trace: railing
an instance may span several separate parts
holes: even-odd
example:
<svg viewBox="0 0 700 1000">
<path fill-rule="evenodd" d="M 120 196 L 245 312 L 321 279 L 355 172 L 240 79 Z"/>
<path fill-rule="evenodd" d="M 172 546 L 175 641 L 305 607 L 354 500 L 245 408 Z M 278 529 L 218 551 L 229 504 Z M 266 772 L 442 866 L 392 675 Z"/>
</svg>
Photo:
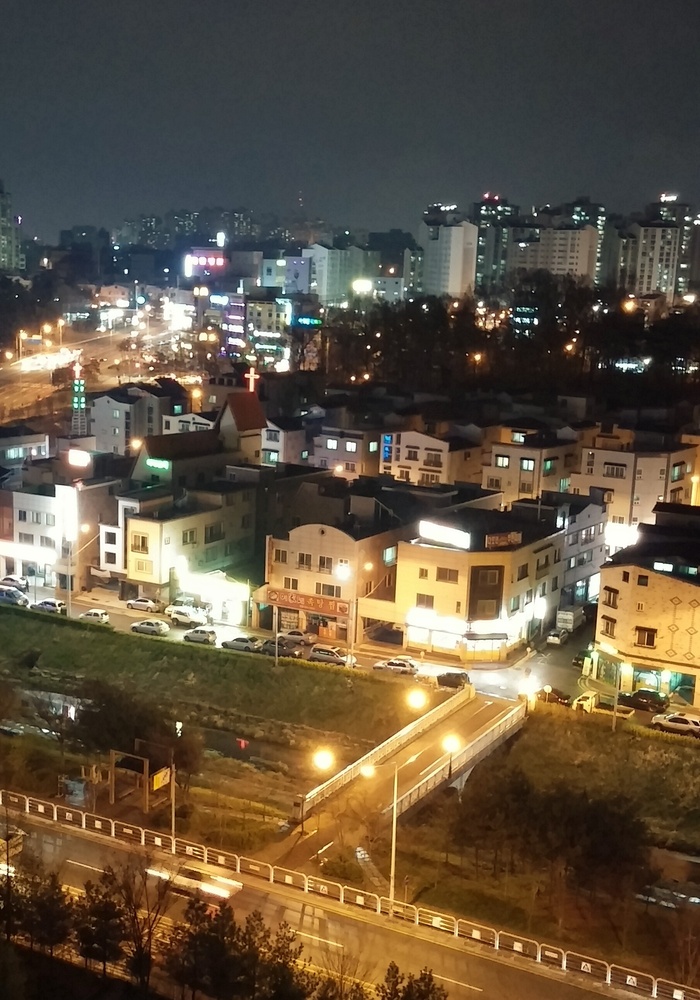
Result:
<svg viewBox="0 0 700 1000">
<path fill-rule="evenodd" d="M 401 815 L 431 791 L 449 780 L 452 775 L 460 772 L 468 766 L 474 766 L 497 746 L 508 738 L 523 725 L 526 715 L 526 704 L 520 703 L 489 727 L 487 731 L 481 734 L 460 751 L 452 755 L 450 761 L 438 767 L 415 786 L 397 800 L 397 814 Z"/>
<path fill-rule="evenodd" d="M 461 691 L 411 723 L 360 758 L 295 801 L 294 818 L 298 821 L 305 817 L 321 802 L 355 780 L 360 774 L 362 767 L 379 763 L 389 755 L 401 749 L 415 738 L 474 699 L 476 690 L 469 683 Z"/>
<path fill-rule="evenodd" d="M 477 947 L 506 954 L 525 963 L 535 963 L 558 972 L 570 973 L 580 982 L 601 987 L 607 985 L 633 996 L 656 998 L 660 1000 L 700 1000 L 700 990 L 614 964 L 554 945 L 540 943 L 530 938 L 435 910 L 397 901 L 392 904 L 385 896 L 215 848 L 209 848 L 184 839 L 157 832 L 6 790 L 0 790 L 0 804 L 34 818 L 59 824 L 65 828 L 111 838 L 126 846 L 160 850 L 182 859 L 196 859 L 213 867 L 259 879 L 266 884 L 278 884 L 327 899 L 348 907 L 433 930 Z"/>
</svg>

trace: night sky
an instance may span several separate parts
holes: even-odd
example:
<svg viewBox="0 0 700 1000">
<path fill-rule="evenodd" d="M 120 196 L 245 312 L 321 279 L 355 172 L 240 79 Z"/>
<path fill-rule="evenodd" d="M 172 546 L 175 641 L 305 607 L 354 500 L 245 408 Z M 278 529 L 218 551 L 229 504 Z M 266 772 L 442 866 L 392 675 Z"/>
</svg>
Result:
<svg viewBox="0 0 700 1000">
<path fill-rule="evenodd" d="M 436 199 L 466 205 L 490 189 L 524 206 L 589 194 L 612 210 L 633 210 L 670 189 L 700 203 L 700 61 L 697 54 L 700 20 L 699 0 L 370 0 L 116 0 L 4 0 L 0 23 L 0 174 L 25 220 L 25 232 L 55 241 L 59 228 L 75 224 L 113 224 L 139 213 L 216 204 L 291 213 L 301 189 L 307 212 L 347 226 L 416 228 L 425 204 Z"/>
</svg>

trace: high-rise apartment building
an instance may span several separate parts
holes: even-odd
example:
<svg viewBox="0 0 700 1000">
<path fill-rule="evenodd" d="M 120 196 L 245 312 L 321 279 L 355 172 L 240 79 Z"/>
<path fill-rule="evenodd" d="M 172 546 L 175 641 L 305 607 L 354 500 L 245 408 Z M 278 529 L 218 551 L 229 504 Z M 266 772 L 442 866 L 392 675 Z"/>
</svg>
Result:
<svg viewBox="0 0 700 1000">
<path fill-rule="evenodd" d="M 475 287 L 478 232 L 478 227 L 467 220 L 454 206 L 430 205 L 424 214 L 420 234 L 420 241 L 423 247 L 423 294 L 438 296 L 448 295 L 456 299 L 472 293 Z"/>
<path fill-rule="evenodd" d="M 648 219 L 661 221 L 677 226 L 679 231 L 678 246 L 678 262 L 675 280 L 675 293 L 681 296 L 687 293 L 689 289 L 693 251 L 693 245 L 696 229 L 690 204 L 678 201 L 678 194 L 662 193 L 658 202 L 650 204 L 647 208 L 646 214 Z"/>
<path fill-rule="evenodd" d="M 633 223 L 629 228 L 627 235 L 622 239 L 619 267 L 619 286 L 639 296 L 661 293 L 672 303 L 676 287 L 679 257 L 680 231 L 678 225 L 661 222 L 650 222 L 646 223 Z"/>
<path fill-rule="evenodd" d="M 12 274 L 24 270 L 24 256 L 21 251 L 19 231 L 19 222 L 12 214 L 10 194 L 5 190 L 2 180 L 0 180 L 0 271 L 8 272 Z"/>
<path fill-rule="evenodd" d="M 506 198 L 487 192 L 480 201 L 473 204 L 471 220 L 478 228 L 475 286 L 478 291 L 487 293 L 502 286 L 505 281 L 507 270 L 508 231 L 504 226 L 505 221 L 517 218 L 519 214 L 519 206 L 511 205 Z"/>
<path fill-rule="evenodd" d="M 518 241 L 510 241 L 507 254 L 507 268 L 509 272 L 545 270 L 557 276 L 571 276 L 583 279 L 593 284 L 596 276 L 598 244 L 598 231 L 594 226 L 586 225 L 581 228 L 571 225 L 537 227 L 530 238 Z"/>
</svg>

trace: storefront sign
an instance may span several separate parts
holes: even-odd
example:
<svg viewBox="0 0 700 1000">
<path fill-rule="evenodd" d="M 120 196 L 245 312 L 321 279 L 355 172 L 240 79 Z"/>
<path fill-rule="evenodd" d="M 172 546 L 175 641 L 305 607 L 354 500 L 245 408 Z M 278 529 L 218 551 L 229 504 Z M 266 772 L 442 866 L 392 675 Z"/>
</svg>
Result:
<svg viewBox="0 0 700 1000">
<path fill-rule="evenodd" d="M 304 594 L 297 591 L 279 590 L 268 587 L 267 596 L 268 603 L 281 607 L 287 607 L 313 613 L 335 617 L 349 617 L 349 602 Z"/>
</svg>

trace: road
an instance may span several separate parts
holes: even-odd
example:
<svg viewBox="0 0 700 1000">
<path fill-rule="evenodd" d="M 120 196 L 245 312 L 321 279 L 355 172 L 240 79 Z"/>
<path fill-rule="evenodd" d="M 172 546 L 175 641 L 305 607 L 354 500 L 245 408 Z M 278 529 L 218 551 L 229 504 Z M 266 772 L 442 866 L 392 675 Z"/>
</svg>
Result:
<svg viewBox="0 0 700 1000">
<path fill-rule="evenodd" d="M 570 1000 L 601 992 L 568 982 L 563 973 L 551 972 L 530 964 L 516 965 L 516 960 L 478 952 L 473 944 L 443 935 L 428 928 L 394 922 L 372 914 L 351 910 L 331 900 L 322 900 L 280 884 L 262 883 L 247 876 L 232 873 L 232 877 L 242 882 L 245 888 L 233 897 L 232 902 L 238 920 L 258 909 L 268 925 L 275 927 L 285 920 L 297 932 L 304 946 L 304 957 L 319 967 L 337 971 L 342 960 L 350 975 L 371 982 L 382 978 L 390 960 L 396 961 L 402 971 L 417 973 L 425 966 L 429 967 L 455 1000 L 479 997 L 483 1000 L 551 1000 Z M 65 830 L 23 816 L 20 825 L 30 833 L 27 847 L 43 859 L 49 868 L 58 871 L 64 885 L 80 889 L 88 879 L 95 879 L 106 865 L 123 863 L 131 850 L 126 846 Z M 176 920 L 184 912 L 185 902 L 177 896 L 168 915 Z"/>
</svg>

